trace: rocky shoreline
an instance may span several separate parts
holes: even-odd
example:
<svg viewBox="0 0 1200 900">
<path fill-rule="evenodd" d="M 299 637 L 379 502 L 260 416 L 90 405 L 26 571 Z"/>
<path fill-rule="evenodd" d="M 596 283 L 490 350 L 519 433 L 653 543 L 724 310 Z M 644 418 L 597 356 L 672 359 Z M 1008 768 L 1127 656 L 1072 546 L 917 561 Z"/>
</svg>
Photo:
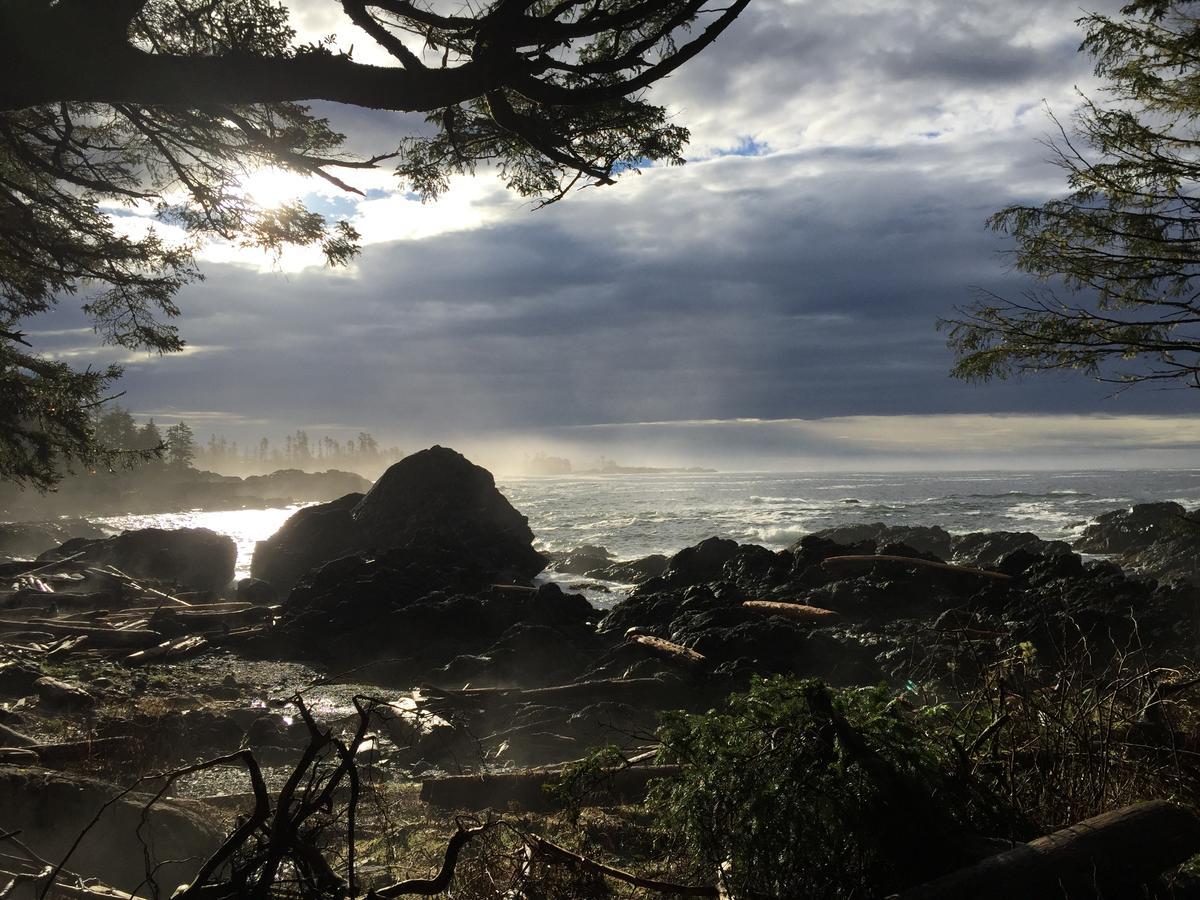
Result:
<svg viewBox="0 0 1200 900">
<path fill-rule="evenodd" d="M 527 521 L 497 490 L 491 475 L 452 450 L 436 447 L 397 462 L 372 488 L 301 510 L 255 552 L 252 578 L 233 584 L 233 541 L 204 529 L 135 531 L 114 537 L 46 531 L 0 551 L 17 556 L 40 540 L 58 541 L 34 559 L 0 564 L 0 752 L 0 795 L 45 796 L 86 773 L 119 778 L 248 748 L 270 760 L 299 752 L 309 734 L 287 704 L 316 680 L 314 716 L 331 727 L 348 720 L 354 693 L 380 697 L 392 713 L 372 752 L 375 770 L 393 781 L 561 764 L 610 743 L 632 754 L 651 746 L 661 710 L 705 710 L 762 675 L 814 676 L 835 685 L 935 683 L 962 676 L 965 658 L 977 667 L 1020 644 L 1049 654 L 1069 638 L 1119 650 L 1135 643 L 1163 665 L 1195 659 L 1200 593 L 1200 514 L 1164 502 L 1102 515 L 1071 546 L 1027 533 L 996 532 L 952 535 L 939 528 L 856 525 L 809 534 L 783 551 L 713 537 L 673 555 L 621 561 L 592 545 L 550 559 L 535 550 Z M 633 588 L 609 610 L 596 609 L 583 596 L 537 577 L 548 566 L 560 576 L 625 583 Z M 104 873 L 119 888 L 124 876 Z"/>
</svg>

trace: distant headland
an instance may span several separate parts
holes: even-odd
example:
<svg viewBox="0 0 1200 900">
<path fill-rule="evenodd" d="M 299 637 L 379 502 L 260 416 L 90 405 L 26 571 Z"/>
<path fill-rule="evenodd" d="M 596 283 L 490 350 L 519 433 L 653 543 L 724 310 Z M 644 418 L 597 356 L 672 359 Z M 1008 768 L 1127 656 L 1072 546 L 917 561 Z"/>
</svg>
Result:
<svg viewBox="0 0 1200 900">
<path fill-rule="evenodd" d="M 584 468 L 575 468 L 569 458 L 552 456 L 540 452 L 525 459 L 519 474 L 533 476 L 640 474 L 715 474 L 718 470 L 709 468 L 695 467 L 671 467 L 627 466 L 602 456 L 594 463 Z"/>
</svg>

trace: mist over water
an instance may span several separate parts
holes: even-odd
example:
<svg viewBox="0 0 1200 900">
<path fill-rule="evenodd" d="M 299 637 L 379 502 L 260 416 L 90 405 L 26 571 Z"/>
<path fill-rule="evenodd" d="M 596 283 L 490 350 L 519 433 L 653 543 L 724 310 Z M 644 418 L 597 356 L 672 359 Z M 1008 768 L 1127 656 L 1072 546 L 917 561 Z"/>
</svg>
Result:
<svg viewBox="0 0 1200 900">
<path fill-rule="evenodd" d="M 654 553 L 671 553 L 715 535 L 778 549 L 811 532 L 835 525 L 879 521 L 892 524 L 938 525 L 953 533 L 993 530 L 1031 531 L 1046 539 L 1072 539 L 1094 516 L 1139 502 L 1174 500 L 1190 508 L 1200 506 L 1200 470 L 1169 471 L 936 473 L 805 474 L 753 473 L 539 477 L 504 477 L 497 484 L 517 509 L 528 517 L 540 548 L 553 551 L 570 550 L 584 543 L 605 546 L 616 558 L 627 559 Z M 272 535 L 298 506 L 285 508 L 110 517 L 100 521 L 114 528 L 204 526 L 232 536 L 239 547 L 238 578 L 248 574 L 254 542 Z"/>
</svg>

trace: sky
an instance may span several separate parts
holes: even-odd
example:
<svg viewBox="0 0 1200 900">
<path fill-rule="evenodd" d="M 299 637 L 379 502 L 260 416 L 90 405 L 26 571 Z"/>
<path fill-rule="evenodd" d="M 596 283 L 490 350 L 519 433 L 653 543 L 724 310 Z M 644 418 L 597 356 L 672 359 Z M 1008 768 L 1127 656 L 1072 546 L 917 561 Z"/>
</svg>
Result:
<svg viewBox="0 0 1200 900">
<path fill-rule="evenodd" d="M 367 193 L 362 199 L 280 174 L 262 173 L 246 187 L 267 205 L 300 194 L 317 209 L 349 217 L 365 238 L 362 255 L 347 270 L 324 269 L 311 251 L 289 252 L 277 260 L 227 246 L 211 245 L 201 255 L 206 281 L 183 290 L 181 329 L 190 349 L 172 357 L 125 354 L 124 405 L 167 424 L 184 418 L 204 440 L 211 432 L 247 443 L 299 429 L 344 438 L 364 429 L 405 450 L 446 443 L 502 470 L 541 450 L 586 463 L 602 453 L 629 464 L 753 469 L 1191 467 L 1200 447 L 1199 393 L 1185 389 L 1124 391 L 1072 374 L 972 385 L 948 377 L 953 359 L 934 323 L 983 290 L 1014 296 L 1030 286 L 1005 253 L 1012 245 L 984 227 L 989 214 L 1010 203 L 1040 203 L 1065 189 L 1043 142 L 1085 94 L 1097 91 L 1088 57 L 1079 54 L 1078 1 L 848 0 L 838 3 L 755 0 L 729 31 L 650 95 L 693 131 L 685 167 L 650 167 L 541 210 L 509 193 L 490 173 L 458 180 L 439 202 L 423 204 L 384 171 L 348 178 Z M 364 153 L 390 149 L 420 118 L 324 105 L 318 109 Z M 30 331 L 40 347 L 82 365 L 115 357 L 66 311 Z M 305 37 L 336 32 L 361 61 L 380 61 L 327 0 L 293 0 L 294 20 Z"/>
</svg>

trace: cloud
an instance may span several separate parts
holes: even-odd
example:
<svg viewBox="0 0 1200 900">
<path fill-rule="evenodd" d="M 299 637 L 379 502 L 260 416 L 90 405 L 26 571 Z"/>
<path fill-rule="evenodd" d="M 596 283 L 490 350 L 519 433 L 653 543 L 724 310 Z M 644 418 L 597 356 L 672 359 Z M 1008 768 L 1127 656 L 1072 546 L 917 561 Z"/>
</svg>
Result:
<svg viewBox="0 0 1200 900">
<path fill-rule="evenodd" d="M 1061 376 L 974 387 L 947 378 L 952 359 L 933 324 L 980 288 L 1013 295 L 1029 285 L 1000 254 L 1009 245 L 983 227 L 989 213 L 1012 202 L 1038 202 L 1063 190 L 1063 178 L 1037 140 L 1051 128 L 1044 106 L 1065 114 L 1076 101 L 1075 86 L 1093 91 L 1089 62 L 1077 53 L 1076 3 L 858 0 L 844 5 L 756 0 L 732 30 L 650 94 L 693 130 L 692 162 L 682 168 L 650 167 L 537 212 L 503 190 L 491 173 L 460 180 L 437 204 L 416 203 L 383 171 L 364 175 L 365 200 L 313 187 L 307 199 L 349 219 L 364 233 L 364 253 L 347 269 L 330 271 L 308 250 L 270 261 L 217 245 L 205 251 L 207 281 L 182 292 L 182 334 L 205 351 L 189 356 L 131 360 L 125 385 L 136 408 L 222 411 L 202 421 L 243 440 L 316 422 L 406 445 L 473 436 L 506 444 L 564 440 L 565 431 L 614 422 L 708 422 L 723 438 L 696 430 L 681 444 L 678 426 L 630 429 L 647 455 L 705 456 L 710 450 L 757 463 L 793 458 L 798 433 L 834 458 L 943 460 L 956 452 L 973 458 L 1008 441 L 1016 453 L 1073 453 L 1092 440 L 1106 454 L 1191 452 L 1192 430 L 1179 427 L 1175 445 L 1162 442 L 1196 403 L 1190 391 L 1111 393 L 1083 377 Z M 389 149 L 422 119 L 319 104 L 362 153 Z M 333 26 L 325 5 L 308 2 L 301 23 L 322 31 Z M 827 423 L 730 429 L 721 423 L 741 419 Z M 78 324 L 66 313 L 38 324 L 49 331 Z"/>
</svg>

